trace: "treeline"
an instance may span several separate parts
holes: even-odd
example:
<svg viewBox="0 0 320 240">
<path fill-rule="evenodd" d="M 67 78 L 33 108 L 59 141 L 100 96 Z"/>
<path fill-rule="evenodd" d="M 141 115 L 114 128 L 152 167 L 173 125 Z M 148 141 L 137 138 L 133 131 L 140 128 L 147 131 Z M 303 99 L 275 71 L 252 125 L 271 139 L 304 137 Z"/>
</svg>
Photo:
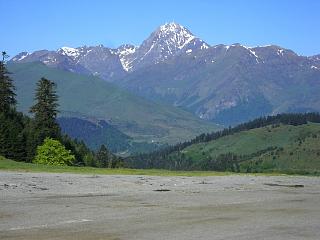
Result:
<svg viewBox="0 0 320 240">
<path fill-rule="evenodd" d="M 118 167 L 123 165 L 123 160 L 117 157 L 108 151 L 105 146 L 101 146 L 96 154 L 88 148 L 83 141 L 77 141 L 62 133 L 56 119 L 58 112 L 58 97 L 56 93 L 56 84 L 48 79 L 42 78 L 38 81 L 35 93 L 35 104 L 30 108 L 30 112 L 33 116 L 32 118 L 21 113 L 16 110 L 16 104 L 17 104 L 14 84 L 6 67 L 5 61 L 6 53 L 2 51 L 2 61 L 0 61 L 0 155 L 18 161 L 33 162 L 57 165 L 65 165 L 87 166 L 102 167 Z"/>
<path fill-rule="evenodd" d="M 232 128 L 231 127 L 215 132 L 206 134 L 202 134 L 191 140 L 181 143 L 147 154 L 141 154 L 126 158 L 125 161 L 128 166 L 135 168 L 161 168 L 179 170 L 220 170 L 221 168 L 230 169 L 235 168 L 238 163 L 234 160 L 240 158 L 229 155 L 218 156 L 216 159 L 207 159 L 196 165 L 183 153 L 183 149 L 194 144 L 207 142 L 215 140 L 225 136 L 231 135 L 242 131 L 246 131 L 251 129 L 264 127 L 270 125 L 277 126 L 281 124 L 298 126 L 310 122 L 320 123 L 320 113 L 286 113 L 284 114 L 280 114 L 273 116 L 261 117 L 246 123 L 240 124 Z M 227 167 L 219 160 L 227 158 L 229 163 Z M 215 169 L 212 169 L 213 165 Z"/>
</svg>

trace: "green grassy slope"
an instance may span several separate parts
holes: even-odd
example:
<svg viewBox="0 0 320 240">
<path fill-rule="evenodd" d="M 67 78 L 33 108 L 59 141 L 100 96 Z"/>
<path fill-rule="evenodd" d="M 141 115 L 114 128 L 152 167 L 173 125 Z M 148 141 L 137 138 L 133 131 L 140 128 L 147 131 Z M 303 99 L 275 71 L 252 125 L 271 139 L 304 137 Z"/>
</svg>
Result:
<svg viewBox="0 0 320 240">
<path fill-rule="evenodd" d="M 26 113 L 33 102 L 33 96 L 37 81 L 42 77 L 45 77 L 56 82 L 58 86 L 57 92 L 59 96 L 60 110 L 62 116 L 82 116 L 98 118 L 107 120 L 125 133 L 137 140 L 149 141 L 153 140 L 162 143 L 172 143 L 190 138 L 203 132 L 212 131 L 216 129 L 215 125 L 198 119 L 190 113 L 174 107 L 156 104 L 135 96 L 113 85 L 93 76 L 85 76 L 48 67 L 40 63 L 25 63 L 21 64 L 8 64 L 8 69 L 12 74 L 17 90 L 18 109 Z"/>
<path fill-rule="evenodd" d="M 310 123 L 297 126 L 287 125 L 269 126 L 236 133 L 205 143 L 194 144 L 186 148 L 181 151 L 186 157 L 191 159 L 194 163 L 198 163 L 207 159 L 216 159 L 220 154 L 233 153 L 241 157 L 240 164 L 241 171 L 262 172 L 274 171 L 287 172 L 306 172 L 311 173 L 320 172 L 320 123 Z M 171 153 L 172 157 L 178 153 Z"/>
</svg>

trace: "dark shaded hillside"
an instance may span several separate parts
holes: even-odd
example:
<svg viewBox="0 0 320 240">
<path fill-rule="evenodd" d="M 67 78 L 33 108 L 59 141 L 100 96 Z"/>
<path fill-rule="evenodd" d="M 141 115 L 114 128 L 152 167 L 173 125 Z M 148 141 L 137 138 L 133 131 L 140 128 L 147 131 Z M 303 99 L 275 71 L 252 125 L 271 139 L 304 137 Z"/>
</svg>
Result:
<svg viewBox="0 0 320 240">
<path fill-rule="evenodd" d="M 129 143 L 131 139 L 129 136 L 121 132 L 117 129 L 103 120 L 92 122 L 86 120 L 73 117 L 74 118 L 70 118 L 60 117 L 58 121 L 62 131 L 67 134 L 71 137 L 79 140 L 83 140 L 91 149 L 96 150 L 104 143 L 112 152 L 117 152 L 124 151 L 128 149 L 130 145 Z"/>
<path fill-rule="evenodd" d="M 123 154 L 128 155 L 128 154 L 154 151 L 160 147 L 159 145 L 145 142 L 135 142 L 132 138 L 118 130 L 118 129 L 103 120 L 93 120 L 91 121 L 83 119 L 72 117 L 71 118 L 61 117 L 58 121 L 62 131 L 67 134 L 71 137 L 79 140 L 83 140 L 87 146 L 88 146 L 93 150 L 98 150 L 102 144 L 106 145 L 108 149 L 114 153 Z"/>
</svg>

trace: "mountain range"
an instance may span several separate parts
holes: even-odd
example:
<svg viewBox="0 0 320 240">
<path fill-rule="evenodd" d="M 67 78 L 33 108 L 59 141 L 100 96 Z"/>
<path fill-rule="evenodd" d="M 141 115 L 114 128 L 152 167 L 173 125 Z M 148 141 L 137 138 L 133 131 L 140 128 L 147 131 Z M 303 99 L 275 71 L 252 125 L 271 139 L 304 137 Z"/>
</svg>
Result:
<svg viewBox="0 0 320 240">
<path fill-rule="evenodd" d="M 41 62 L 48 66 L 81 74 L 98 76 L 106 81 L 116 84 L 134 94 L 161 104 L 168 104 L 185 109 L 202 119 L 225 125 L 233 125 L 263 115 L 269 115 L 285 112 L 297 112 L 320 111 L 320 55 L 310 56 L 300 56 L 293 51 L 275 45 L 248 47 L 237 43 L 230 45 L 223 44 L 212 46 L 194 35 L 186 28 L 176 23 L 169 23 L 159 27 L 139 46 L 126 44 L 114 49 L 102 46 L 85 46 L 76 48 L 62 47 L 56 51 L 42 50 L 31 53 L 23 52 L 12 58 L 10 63 Z"/>
</svg>

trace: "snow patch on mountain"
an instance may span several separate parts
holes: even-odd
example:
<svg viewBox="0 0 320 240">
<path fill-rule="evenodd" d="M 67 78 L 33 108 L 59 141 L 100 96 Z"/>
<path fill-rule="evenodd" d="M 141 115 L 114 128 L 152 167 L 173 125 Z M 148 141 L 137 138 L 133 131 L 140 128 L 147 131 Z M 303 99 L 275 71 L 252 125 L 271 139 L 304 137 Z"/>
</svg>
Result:
<svg viewBox="0 0 320 240">
<path fill-rule="evenodd" d="M 285 54 L 283 52 L 285 51 L 282 49 L 278 49 L 277 52 L 278 57 L 279 56 L 283 56 Z"/>
<path fill-rule="evenodd" d="M 57 50 L 59 51 L 56 51 L 62 55 L 70 57 L 74 59 L 78 58 L 80 56 L 80 52 L 79 49 L 68 47 L 63 47 Z"/>
<path fill-rule="evenodd" d="M 254 48 L 252 47 L 248 47 L 243 45 L 239 45 L 242 47 L 248 50 L 252 56 L 253 55 L 255 57 L 256 63 L 259 63 L 259 57 L 256 53 L 256 52 L 252 50 Z"/>
<path fill-rule="evenodd" d="M 31 54 L 27 52 L 23 52 L 13 58 L 12 61 L 21 61 L 26 58 L 26 57 L 30 55 Z"/>
<path fill-rule="evenodd" d="M 134 59 L 133 55 L 136 51 L 138 48 L 138 47 L 131 45 L 126 44 L 121 46 L 117 49 L 116 53 L 119 57 L 121 63 L 124 70 L 128 72 L 129 71 L 131 70 L 133 66 L 132 63 Z"/>
<path fill-rule="evenodd" d="M 44 61 L 43 59 L 43 63 L 48 64 L 53 64 L 58 61 L 57 60 L 55 57 L 48 56 Z"/>
<path fill-rule="evenodd" d="M 201 40 L 203 43 L 200 48 L 201 50 L 206 49 L 210 48 L 208 47 L 210 46 Z"/>
</svg>

